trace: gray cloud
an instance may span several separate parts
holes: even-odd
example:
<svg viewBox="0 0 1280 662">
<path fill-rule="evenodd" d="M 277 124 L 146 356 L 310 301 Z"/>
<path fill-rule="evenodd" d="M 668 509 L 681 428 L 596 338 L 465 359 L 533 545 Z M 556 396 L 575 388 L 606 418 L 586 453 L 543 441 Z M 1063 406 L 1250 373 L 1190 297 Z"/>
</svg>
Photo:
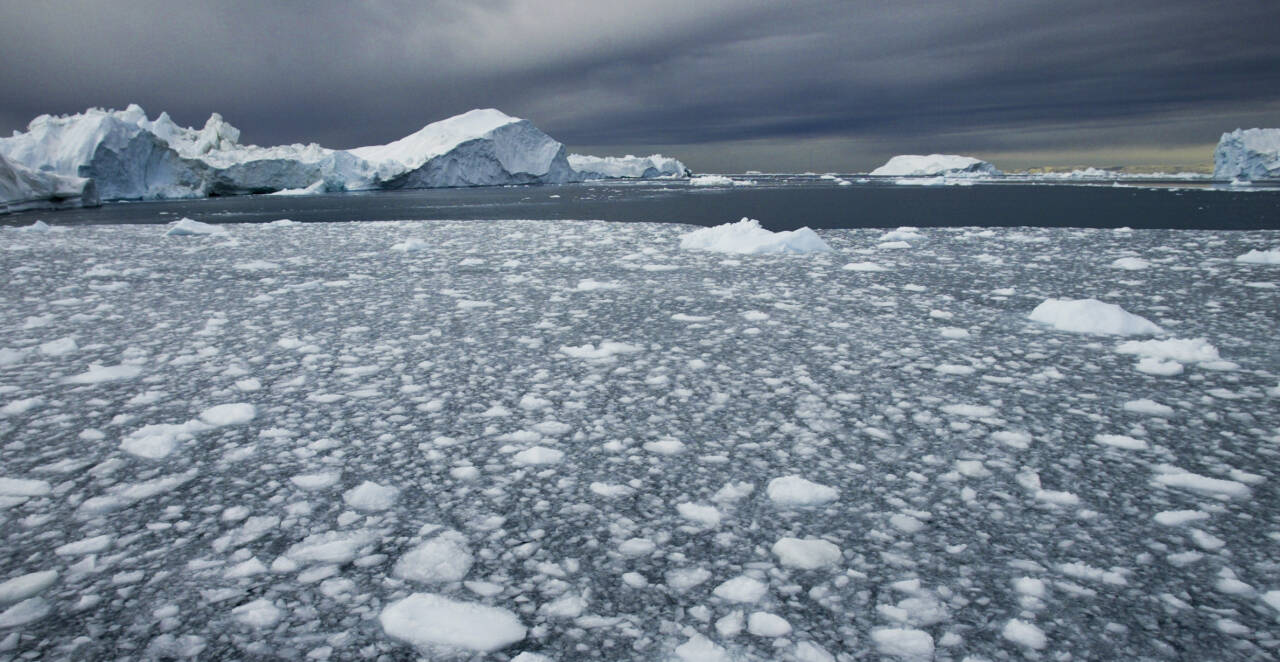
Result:
<svg viewBox="0 0 1280 662">
<path fill-rule="evenodd" d="M 1239 123 L 1280 125 L 1280 48 L 1274 38 L 1280 7 L 1274 0 L 1100 2 L 902 0 L 893 3 L 741 0 L 636 0 L 626 3 L 439 0 L 435 2 L 111 3 L 91 2 L 0 3 L 0 132 L 22 128 L 36 114 L 139 102 L 153 115 L 165 109 L 181 123 L 199 125 L 215 109 L 244 130 L 244 139 L 264 144 L 313 140 L 336 148 L 384 142 L 467 108 L 492 106 L 529 119 L 568 145 L 612 152 L 667 148 L 703 169 L 852 169 L 870 167 L 888 154 L 911 151 L 1044 154 L 1133 147 L 1135 155 L 1209 144 Z"/>
</svg>

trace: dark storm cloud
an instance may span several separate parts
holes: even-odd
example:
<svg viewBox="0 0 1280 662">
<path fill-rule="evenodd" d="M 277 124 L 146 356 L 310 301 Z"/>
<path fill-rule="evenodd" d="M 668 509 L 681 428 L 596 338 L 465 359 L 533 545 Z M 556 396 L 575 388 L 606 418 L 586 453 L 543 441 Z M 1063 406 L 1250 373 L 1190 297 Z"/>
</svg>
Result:
<svg viewBox="0 0 1280 662">
<path fill-rule="evenodd" d="M 152 114 L 167 110 L 181 123 L 198 125 L 215 109 L 244 130 L 244 140 L 267 144 L 313 140 L 335 148 L 386 142 L 426 123 L 474 107 L 492 106 L 528 118 L 565 143 L 609 150 L 659 145 L 701 154 L 707 168 L 732 168 L 744 145 L 769 145 L 781 164 L 862 167 L 888 153 L 912 151 L 1016 152 L 1113 148 L 1119 139 L 1135 146 L 1207 145 L 1238 123 L 1280 125 L 1280 51 L 1275 34 L 1280 8 L 1275 0 L 1076 2 L 1019 1 L 780 2 L 739 0 L 652 0 L 625 2 L 445 2 L 106 3 L 90 2 L 0 3 L 0 131 L 22 128 L 33 115 L 139 102 Z"/>
</svg>

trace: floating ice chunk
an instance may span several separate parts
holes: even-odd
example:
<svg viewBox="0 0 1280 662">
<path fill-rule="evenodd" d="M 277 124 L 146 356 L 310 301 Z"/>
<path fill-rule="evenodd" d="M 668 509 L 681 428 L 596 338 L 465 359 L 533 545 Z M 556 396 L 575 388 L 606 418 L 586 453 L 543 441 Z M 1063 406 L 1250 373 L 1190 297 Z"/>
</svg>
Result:
<svg viewBox="0 0 1280 662">
<path fill-rule="evenodd" d="M 39 345 L 39 351 L 43 354 L 49 356 L 62 356 L 78 350 L 78 346 L 73 336 L 68 336 L 55 340 L 46 342 Z"/>
<path fill-rule="evenodd" d="M 410 551 L 401 557 L 394 566 L 393 574 L 402 579 L 424 583 L 444 583 L 460 581 L 465 577 L 472 567 L 474 560 L 465 536 L 454 530 L 447 530 Z"/>
<path fill-rule="evenodd" d="M 721 175 L 702 175 L 700 176 L 692 177 L 688 180 L 690 185 L 700 187 L 723 186 L 734 186 L 737 182 L 729 177 Z"/>
<path fill-rule="evenodd" d="M 897 657 L 904 660 L 924 662 L 933 659 L 934 647 L 934 641 L 931 635 L 921 630 L 905 628 L 874 628 L 871 632 L 871 638 L 880 653 Z"/>
<path fill-rule="evenodd" d="M 618 552 L 626 556 L 643 556 L 651 553 L 656 549 L 656 545 L 653 541 L 646 538 L 631 538 L 622 542 L 618 547 Z"/>
<path fill-rule="evenodd" d="M 918 532 L 925 527 L 924 523 L 915 517 L 901 513 L 896 513 L 889 518 L 890 525 L 906 534 L 913 534 Z"/>
<path fill-rule="evenodd" d="M 559 450 L 550 448 L 543 446 L 536 446 L 516 453 L 513 457 L 514 463 L 519 465 L 532 466 L 556 464 L 560 463 L 564 457 L 564 452 Z"/>
<path fill-rule="evenodd" d="M 1235 258 L 1235 262 L 1247 264 L 1272 265 L 1280 265 L 1280 250 L 1272 250 L 1268 251 L 1256 250 L 1250 250 L 1250 251 Z"/>
<path fill-rule="evenodd" d="M 646 451 L 661 455 L 675 455 L 684 451 L 686 447 L 684 443 L 676 439 L 670 438 L 666 438 L 658 440 L 647 442 L 642 446 Z"/>
<path fill-rule="evenodd" d="M 312 474 L 302 474 L 291 477 L 290 481 L 299 488 L 308 491 L 314 491 L 324 489 L 330 487 L 338 482 L 341 476 L 340 472 L 324 472 Z"/>
<path fill-rule="evenodd" d="M 441 595 L 425 593 L 415 593 L 384 608 L 379 618 L 384 631 L 390 636 L 421 648 L 440 646 L 484 652 L 491 652 L 523 640 L 527 631 L 516 615 L 505 609 L 452 600 Z"/>
<path fill-rule="evenodd" d="M 1152 264 L 1144 259 L 1132 257 L 1124 257 L 1114 260 L 1110 265 L 1111 268 L 1126 270 L 1140 270 L 1149 268 Z"/>
<path fill-rule="evenodd" d="M 740 610 L 733 610 L 733 611 L 719 619 L 715 623 L 715 627 L 717 631 L 722 637 L 727 638 L 734 637 L 741 633 L 745 626 L 745 620 L 744 613 Z"/>
<path fill-rule="evenodd" d="M 1166 466 L 1167 470 L 1155 476 L 1154 481 L 1162 485 L 1178 488 L 1213 496 L 1224 496 L 1234 498 L 1247 498 L 1251 495 L 1251 491 L 1247 485 L 1233 480 L 1220 479 L 1212 478 Z"/>
<path fill-rule="evenodd" d="M 741 575 L 721 583 L 713 591 L 713 595 L 720 598 L 731 602 L 748 603 L 756 603 L 766 595 L 768 591 L 767 585 L 756 579 L 745 575 Z"/>
<path fill-rule="evenodd" d="M 836 565 L 842 560 L 842 554 L 840 548 L 828 541 L 817 539 L 802 539 L 791 537 L 782 537 L 772 547 L 772 553 L 779 558 L 779 562 L 785 567 L 807 570 L 811 570 Z"/>
<path fill-rule="evenodd" d="M 64 382 L 71 384 L 95 384 L 113 381 L 137 378 L 142 372 L 142 368 L 135 365 L 125 365 L 105 366 L 94 364 L 86 372 L 65 378 Z"/>
<path fill-rule="evenodd" d="M 354 531 L 331 531 L 310 535 L 287 549 L 283 556 L 298 564 L 316 563 L 335 564 L 345 564 L 355 559 L 360 549 L 374 542 L 374 536 L 367 531 L 358 530 Z"/>
<path fill-rule="evenodd" d="M 284 613 L 270 601 L 265 598 L 261 598 L 239 606 L 232 610 L 232 616 L 240 623 L 247 626 L 260 629 L 275 626 L 281 619 Z"/>
<path fill-rule="evenodd" d="M 1116 348 L 1117 353 L 1136 355 L 1149 358 L 1187 363 L 1197 363 L 1218 361 L 1220 357 L 1217 349 L 1204 338 L 1184 339 L 1173 338 L 1165 340 L 1129 341 L 1118 344 Z"/>
<path fill-rule="evenodd" d="M 681 662 L 733 662 L 734 658 L 723 648 L 702 635 L 692 632 L 688 640 L 674 649 L 675 656 Z"/>
<path fill-rule="evenodd" d="M 1127 411 L 1161 417 L 1170 417 L 1175 413 L 1173 408 L 1159 403 L 1149 399 L 1137 399 L 1139 400 L 1128 401 L 1123 405 L 1123 409 Z"/>
<path fill-rule="evenodd" d="M 209 425 L 196 421 L 190 421 L 180 424 L 158 424 L 148 425 L 129 434 L 121 441 L 120 448 L 130 454 L 147 459 L 159 459 L 169 456 L 179 443 L 192 440 L 195 434 L 211 429 Z"/>
<path fill-rule="evenodd" d="M 935 371 L 941 374 L 961 376 L 973 374 L 975 370 L 972 366 L 953 364 L 940 364 L 934 367 Z"/>
<path fill-rule="evenodd" d="M 1037 598 L 1043 598 L 1047 592 L 1045 582 L 1039 579 L 1028 577 L 1021 577 L 1014 580 L 1013 584 L 1015 591 L 1022 595 Z"/>
<path fill-rule="evenodd" d="M 713 506 L 688 502 L 676 504 L 677 511 L 681 517 L 701 525 L 705 527 L 712 528 L 719 526 L 722 517 L 720 511 Z"/>
<path fill-rule="evenodd" d="M 748 618 L 747 631 L 754 635 L 764 637 L 782 637 L 791 633 L 792 627 L 784 618 L 771 613 L 759 611 L 750 614 Z"/>
<path fill-rule="evenodd" d="M 43 480 L 0 477 L 0 496 L 15 497 L 35 497 L 48 495 L 53 490 L 49 482 Z"/>
<path fill-rule="evenodd" d="M 766 488 L 766 492 L 771 501 L 776 505 L 784 507 L 801 507 L 825 504 L 837 499 L 839 495 L 838 489 L 810 481 L 798 475 L 789 475 L 771 480 Z"/>
<path fill-rule="evenodd" d="M 823 252 L 831 252 L 831 247 L 812 230 L 806 227 L 791 231 L 772 232 L 760 226 L 759 221 L 744 217 L 740 221 L 697 230 L 680 236 L 680 248 L 687 250 L 700 250 L 733 254 L 761 254 L 790 253 L 797 254 Z"/>
<path fill-rule="evenodd" d="M 903 226 L 884 234 L 876 241 L 880 242 L 901 241 L 913 241 L 925 239 L 925 236 L 914 227 Z"/>
<path fill-rule="evenodd" d="M 541 606 L 538 611 L 542 614 L 554 618 L 576 618 L 581 615 L 586 608 L 588 603 L 583 597 L 575 594 L 569 593 Z"/>
<path fill-rule="evenodd" d="M 1051 326 L 1057 330 L 1078 333 L 1110 335 L 1142 335 L 1162 333 L 1162 329 L 1145 318 L 1130 313 L 1118 306 L 1093 299 L 1065 300 L 1055 299 L 1047 299 L 1030 313 L 1029 318 L 1033 321 Z"/>
<path fill-rule="evenodd" d="M 1100 444 L 1106 445 L 1127 450 L 1146 450 L 1149 446 L 1146 441 L 1123 435 L 1099 434 L 1094 436 L 1094 441 Z"/>
<path fill-rule="evenodd" d="M 227 231 L 224 227 L 200 222 L 185 217 L 168 226 L 165 236 L 219 236 L 228 235 Z"/>
<path fill-rule="evenodd" d="M 702 568 L 682 568 L 669 571 L 665 574 L 665 579 L 667 586 L 676 591 L 683 591 L 702 584 L 709 580 L 713 576 L 710 572 Z"/>
<path fill-rule="evenodd" d="M 1008 640 L 1031 649 L 1038 650 L 1044 648 L 1047 642 L 1044 634 L 1040 628 L 1028 622 L 1016 618 L 1008 621 L 1003 628 L 1001 633 L 1004 638 Z"/>
<path fill-rule="evenodd" d="M 55 548 L 54 553 L 60 556 L 75 556 L 99 553 L 106 550 L 110 545 L 113 539 L 112 535 L 100 535 L 73 542 L 67 543 Z"/>
<path fill-rule="evenodd" d="M 748 496 L 756 489 L 753 483 L 743 481 L 741 482 L 730 482 L 721 487 L 712 498 L 713 501 L 724 504 L 736 502 Z"/>
<path fill-rule="evenodd" d="M 378 511 L 385 510 L 391 507 L 397 499 L 399 492 L 398 488 L 383 485 L 370 481 L 364 481 L 360 485 L 345 492 L 343 498 L 348 505 L 357 510 L 366 511 Z"/>
<path fill-rule="evenodd" d="M 1209 513 L 1198 510 L 1179 510 L 1175 511 L 1163 511 L 1154 515 L 1153 519 L 1158 523 L 1165 526 L 1180 526 L 1194 522 L 1208 520 L 1210 517 Z"/>
<path fill-rule="evenodd" d="M 961 339 L 970 337 L 971 333 L 965 329 L 957 327 L 943 327 L 938 331 L 944 338 L 955 339 Z"/>
<path fill-rule="evenodd" d="M 888 271 L 888 269 L 880 265 L 873 262 L 864 262 L 847 263 L 841 268 L 847 271 L 862 272 L 881 272 Z"/>
<path fill-rule="evenodd" d="M 1264 593 L 1261 596 L 1262 601 L 1270 607 L 1280 613 L 1280 590 L 1272 590 Z"/>
<path fill-rule="evenodd" d="M 59 573 L 55 570 L 48 570 L 22 575 L 0 582 L 0 604 L 22 601 L 37 595 L 55 583 Z"/>
<path fill-rule="evenodd" d="M 1083 580 L 1100 582 L 1111 585 L 1120 586 L 1127 585 L 1123 569 L 1105 570 L 1093 567 L 1081 562 L 1071 562 L 1058 564 L 1058 570 L 1066 575 Z"/>
<path fill-rule="evenodd" d="M 966 477 L 973 478 L 982 478 L 990 476 L 991 472 L 986 468 L 981 460 L 956 460 L 955 464 L 957 472 Z"/>
<path fill-rule="evenodd" d="M 599 496 L 606 498 L 618 498 L 628 496 L 635 492 L 634 488 L 624 485 L 613 484 L 598 482 L 592 482 L 589 486 L 590 491 Z"/>
<path fill-rule="evenodd" d="M 51 612 L 51 605 L 41 597 L 34 597 L 17 603 L 0 613 L 0 630 L 19 627 L 33 622 L 43 618 Z"/>
<path fill-rule="evenodd" d="M 566 355 L 575 358 L 597 361 L 604 361 L 612 359 L 619 354 L 639 352 L 643 348 L 627 343 L 607 341 L 600 343 L 599 347 L 589 343 L 577 347 L 569 346 L 562 346 L 559 351 Z"/>
<path fill-rule="evenodd" d="M 614 290 L 621 289 L 623 286 L 617 283 L 598 281 L 588 278 L 580 281 L 574 289 L 575 291 L 584 292 L 604 290 Z"/>
<path fill-rule="evenodd" d="M 903 241 L 890 241 L 886 242 L 880 243 L 876 247 L 882 249 L 910 249 L 911 245 L 907 242 Z"/>
<path fill-rule="evenodd" d="M 956 416 L 960 416 L 970 418 L 989 418 L 993 417 L 998 413 L 996 409 L 990 406 L 982 405 L 953 404 L 943 406 L 941 409 L 944 413 Z"/>
</svg>

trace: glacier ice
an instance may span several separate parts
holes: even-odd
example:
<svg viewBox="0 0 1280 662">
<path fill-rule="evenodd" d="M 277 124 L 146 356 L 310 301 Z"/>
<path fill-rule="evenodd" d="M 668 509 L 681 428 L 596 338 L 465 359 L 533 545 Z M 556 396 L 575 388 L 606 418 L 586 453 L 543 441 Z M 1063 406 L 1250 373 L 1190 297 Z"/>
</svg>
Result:
<svg viewBox="0 0 1280 662">
<path fill-rule="evenodd" d="M 805 227 L 792 231 L 772 232 L 760 226 L 759 221 L 745 217 L 737 222 L 699 229 L 680 236 L 680 248 L 687 250 L 697 250 L 735 254 L 766 254 L 783 253 L 798 254 L 831 252 L 831 247 L 809 228 Z"/>
<path fill-rule="evenodd" d="M 32 169 L 8 160 L 0 152 L 0 214 L 31 209 L 94 206 L 98 203 L 96 188 L 92 180 L 80 177 L 68 176 Z"/>
<path fill-rule="evenodd" d="M 270 193 L 302 195 L 341 191 L 527 184 L 555 184 L 614 177 L 684 177 L 688 171 L 680 161 L 666 157 L 597 157 L 574 155 L 572 164 L 563 145 L 528 122 L 493 109 L 477 109 L 430 124 L 408 136 L 389 143 L 344 150 L 329 149 L 313 143 L 265 147 L 240 143 L 241 131 L 214 112 L 201 129 L 179 127 L 165 112 L 153 120 L 135 103 L 120 111 L 95 108 L 67 116 L 42 115 L 31 121 L 26 130 L 0 140 L 0 213 L 37 206 L 96 204 L 98 200 L 168 199 Z"/>
<path fill-rule="evenodd" d="M 894 156 L 882 166 L 869 173 L 874 176 L 908 177 L 917 176 L 927 176 L 931 177 L 942 176 L 984 176 L 999 175 L 1003 174 L 990 163 L 972 157 L 940 154 L 928 155 L 902 155 Z"/>
<path fill-rule="evenodd" d="M 1221 180 L 1242 180 L 1247 181 L 1273 179 L 1280 179 L 1280 128 L 1261 129 L 1255 128 L 1245 130 L 1239 129 L 1222 135 L 1214 153 L 1214 178 Z"/>
<path fill-rule="evenodd" d="M 658 154 L 654 154 L 646 157 L 638 157 L 629 154 L 623 157 L 601 157 L 577 154 L 570 154 L 568 158 L 570 166 L 585 180 L 621 178 L 679 178 L 688 177 L 690 172 L 684 164 L 676 159 Z"/>
</svg>

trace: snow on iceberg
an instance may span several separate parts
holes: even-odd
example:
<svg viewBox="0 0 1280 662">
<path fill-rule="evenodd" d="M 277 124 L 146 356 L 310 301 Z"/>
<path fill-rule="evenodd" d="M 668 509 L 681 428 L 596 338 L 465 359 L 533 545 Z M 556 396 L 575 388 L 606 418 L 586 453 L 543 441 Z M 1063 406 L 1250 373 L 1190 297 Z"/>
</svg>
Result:
<svg viewBox="0 0 1280 662">
<path fill-rule="evenodd" d="M 1145 318 L 1128 312 L 1119 306 L 1102 302 L 1095 299 L 1063 300 L 1057 299 L 1049 299 L 1038 305 L 1028 316 L 1033 321 L 1051 326 L 1057 330 L 1078 333 L 1112 335 L 1146 335 L 1163 333 L 1161 328 Z"/>
<path fill-rule="evenodd" d="M 1280 128 L 1263 129 L 1256 128 L 1244 130 L 1239 129 L 1222 135 L 1214 153 L 1214 179 L 1252 181 L 1257 180 L 1280 179 Z"/>
<path fill-rule="evenodd" d="M 758 220 L 743 217 L 740 221 L 696 230 L 680 236 L 680 248 L 688 250 L 700 250 L 736 254 L 811 253 L 832 251 L 829 245 L 807 226 L 794 231 L 773 232 L 761 227 Z"/>
<path fill-rule="evenodd" d="M 580 178 L 587 180 L 622 178 L 650 179 L 655 178 L 681 178 L 688 177 L 690 172 L 684 164 L 676 159 L 657 154 L 644 157 L 638 157 L 629 154 L 623 157 L 601 157 L 577 154 L 570 154 L 567 161 Z"/>
<path fill-rule="evenodd" d="M 96 188 L 92 180 L 85 178 L 60 175 L 31 169 L 8 160 L 0 153 L 0 214 L 31 209 L 53 209 L 67 207 L 94 206 L 98 203 Z"/>
<path fill-rule="evenodd" d="M 872 171 L 869 175 L 892 177 L 925 177 L 948 176 L 954 177 L 997 176 L 1003 174 L 989 162 L 966 156 L 933 154 L 929 155 L 904 155 L 894 156 L 882 166 Z"/>
<path fill-rule="evenodd" d="M 1280 265 L 1280 249 L 1267 251 L 1255 250 L 1250 251 L 1235 258 L 1235 262 L 1246 264 L 1275 265 Z"/>
</svg>

